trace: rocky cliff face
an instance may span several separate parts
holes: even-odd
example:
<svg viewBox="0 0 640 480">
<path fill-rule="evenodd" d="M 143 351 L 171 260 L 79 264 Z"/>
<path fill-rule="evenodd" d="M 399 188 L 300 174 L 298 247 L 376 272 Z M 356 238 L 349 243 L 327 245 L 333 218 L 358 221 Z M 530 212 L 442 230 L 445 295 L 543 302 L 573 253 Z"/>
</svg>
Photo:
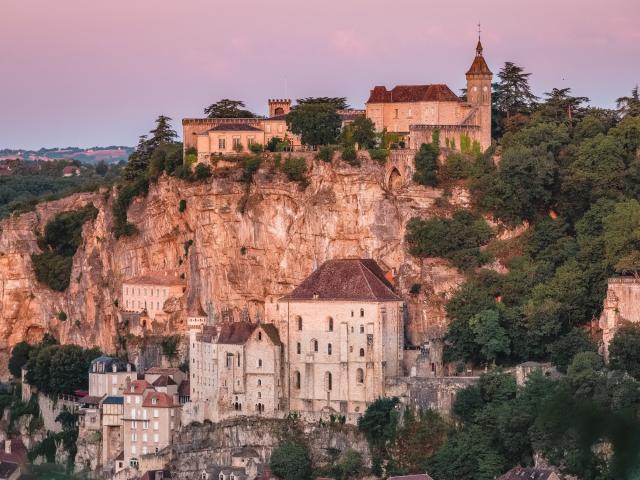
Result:
<svg viewBox="0 0 640 480">
<path fill-rule="evenodd" d="M 407 337 L 413 345 L 442 335 L 446 323 L 443 307 L 446 298 L 463 279 L 443 261 L 414 259 L 407 253 L 404 242 L 405 223 L 413 216 L 447 215 L 448 208 L 438 208 L 435 201 L 443 191 L 419 186 L 405 179 L 412 173 L 408 158 L 400 157 L 381 166 L 367 159 L 358 169 L 342 163 L 327 164 L 308 157 L 309 186 L 303 190 L 267 165 L 258 172 L 249 188 L 237 180 L 240 172 L 231 170 L 202 183 L 189 183 L 170 177 L 162 177 L 145 198 L 137 198 L 129 209 L 129 220 L 140 229 L 137 236 L 115 240 L 111 232 L 112 224 L 111 205 L 116 192 L 74 195 L 60 200 L 39 205 L 34 212 L 0 221 L 0 349 L 4 357 L 0 367 L 4 372 L 9 348 L 22 339 L 37 340 L 45 331 L 51 331 L 63 342 L 97 346 L 112 352 L 116 336 L 118 299 L 123 278 L 150 272 L 168 270 L 184 274 L 190 285 L 183 305 L 196 298 L 219 315 L 227 309 L 238 316 L 241 311 L 262 315 L 265 298 L 284 295 L 325 259 L 345 257 L 373 257 L 383 269 L 394 273 L 396 286 L 409 305 Z M 70 288 L 60 294 L 36 282 L 29 255 L 39 251 L 36 239 L 48 220 L 61 211 L 78 209 L 91 201 L 100 210 L 97 219 L 84 225 L 83 243 L 74 257 Z M 185 331 L 183 316 L 173 314 L 165 323 L 152 326 L 156 335 Z M 454 190 L 449 203 L 465 207 L 466 192 Z M 423 284 L 420 295 L 408 294 L 413 283 Z M 64 311 L 69 319 L 63 322 L 56 319 L 59 311 Z M 186 200 L 186 211 L 179 212 L 180 200 Z"/>
</svg>

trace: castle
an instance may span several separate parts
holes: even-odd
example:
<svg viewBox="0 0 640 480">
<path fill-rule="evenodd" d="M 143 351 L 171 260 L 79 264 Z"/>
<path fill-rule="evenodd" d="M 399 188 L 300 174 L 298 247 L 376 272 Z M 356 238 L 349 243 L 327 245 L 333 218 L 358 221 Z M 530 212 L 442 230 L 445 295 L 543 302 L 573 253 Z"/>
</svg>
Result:
<svg viewBox="0 0 640 480">
<path fill-rule="evenodd" d="M 482 44 L 478 38 L 475 56 L 466 74 L 466 100 L 461 99 L 445 84 L 399 85 L 389 90 L 384 86 L 375 86 L 370 93 L 364 110 L 338 110 L 343 126 L 360 116 L 365 116 L 373 122 L 378 132 L 389 132 L 397 134 L 399 139 L 398 145 L 408 149 L 416 150 L 424 143 L 431 143 L 434 130 L 439 130 L 441 144 L 457 150 L 475 147 L 484 152 L 491 144 L 491 93 L 492 74 L 484 58 Z M 185 153 L 196 150 L 198 163 L 207 162 L 221 155 L 230 155 L 248 151 L 253 143 L 266 146 L 275 136 L 285 142 L 292 151 L 301 150 L 305 148 L 298 136 L 288 130 L 286 116 L 291 108 L 291 99 L 269 99 L 268 104 L 269 115 L 265 118 L 185 118 L 182 122 Z"/>
</svg>

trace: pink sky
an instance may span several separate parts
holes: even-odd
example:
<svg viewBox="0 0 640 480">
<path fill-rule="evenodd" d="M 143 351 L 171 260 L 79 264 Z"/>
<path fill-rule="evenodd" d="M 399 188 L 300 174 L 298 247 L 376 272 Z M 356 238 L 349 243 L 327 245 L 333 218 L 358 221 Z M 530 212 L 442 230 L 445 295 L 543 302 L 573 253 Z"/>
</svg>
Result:
<svg viewBox="0 0 640 480">
<path fill-rule="evenodd" d="M 572 87 L 574 94 L 591 97 L 593 105 L 612 107 L 617 97 L 627 94 L 640 80 L 640 0 L 386 0 L 0 0 L 0 147 L 83 146 L 118 144 L 135 145 L 138 136 L 151 128 L 154 118 L 161 112 L 172 117 L 177 131 L 182 117 L 201 116 L 203 107 L 223 97 L 243 99 L 251 110 L 264 115 L 268 97 L 346 96 L 353 107 L 361 107 L 375 84 L 447 83 L 455 91 L 464 86 L 464 73 L 473 59 L 477 22 L 481 21 L 486 59 L 495 74 L 507 59 L 525 67 L 538 94 L 556 87 Z"/>
</svg>

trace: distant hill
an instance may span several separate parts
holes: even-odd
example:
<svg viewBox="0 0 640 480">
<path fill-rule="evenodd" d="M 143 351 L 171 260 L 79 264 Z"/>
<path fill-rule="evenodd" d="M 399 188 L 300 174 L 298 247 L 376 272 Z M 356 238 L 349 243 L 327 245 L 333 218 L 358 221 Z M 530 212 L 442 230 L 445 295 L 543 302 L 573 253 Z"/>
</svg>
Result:
<svg viewBox="0 0 640 480">
<path fill-rule="evenodd" d="M 68 159 L 77 160 L 83 163 L 87 163 L 94 164 L 103 161 L 110 163 L 116 163 L 122 160 L 126 161 L 133 151 L 133 147 L 119 146 L 109 146 L 105 147 L 95 147 L 83 149 L 77 147 L 55 148 L 42 148 L 38 150 L 28 150 L 0 149 L 0 160 L 16 159 L 31 160 L 40 160 L 44 161 L 51 160 Z"/>
</svg>

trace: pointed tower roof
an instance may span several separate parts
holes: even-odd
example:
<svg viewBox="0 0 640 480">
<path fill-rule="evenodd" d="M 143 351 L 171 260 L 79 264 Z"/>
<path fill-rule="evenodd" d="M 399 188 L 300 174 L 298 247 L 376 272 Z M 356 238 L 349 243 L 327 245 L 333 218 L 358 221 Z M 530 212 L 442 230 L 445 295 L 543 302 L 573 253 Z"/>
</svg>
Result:
<svg viewBox="0 0 640 480">
<path fill-rule="evenodd" d="M 476 55 L 469 70 L 466 73 L 466 75 L 493 75 L 489 68 L 483 56 L 483 48 L 479 36 L 478 41 L 476 48 Z"/>
</svg>

